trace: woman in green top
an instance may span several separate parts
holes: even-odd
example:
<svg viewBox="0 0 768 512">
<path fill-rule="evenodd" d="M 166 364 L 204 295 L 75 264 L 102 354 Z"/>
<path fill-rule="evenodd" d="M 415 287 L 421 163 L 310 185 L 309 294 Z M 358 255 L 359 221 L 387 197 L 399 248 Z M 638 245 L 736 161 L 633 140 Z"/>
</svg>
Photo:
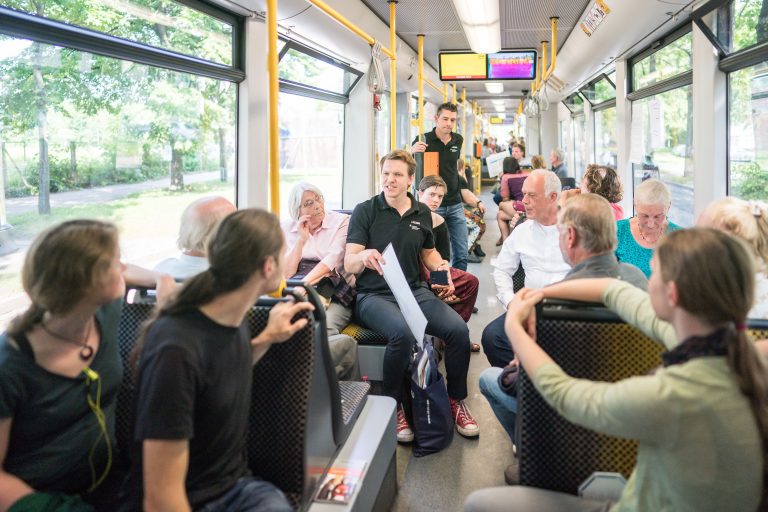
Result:
<svg viewBox="0 0 768 512">
<path fill-rule="evenodd" d="M 606 434 L 640 441 L 637 464 L 617 504 L 585 500 L 565 494 L 530 488 L 497 488 L 478 491 L 468 498 L 465 511 L 527 510 L 548 511 L 552 510 L 745 511 L 767 510 L 768 370 L 745 332 L 745 322 L 754 297 L 754 266 L 748 249 L 738 240 L 717 230 L 700 228 L 669 233 L 657 248 L 651 263 L 653 270 L 647 293 L 614 279 L 566 281 L 539 291 L 522 289 L 509 306 L 505 328 L 518 359 L 545 400 L 569 421 Z M 532 340 L 523 327 L 533 308 L 544 296 L 603 303 L 625 320 L 670 349 L 662 355 L 664 366 L 652 375 L 634 377 L 615 383 L 601 383 L 571 378 Z"/>
<path fill-rule="evenodd" d="M 103 510 L 113 510 L 117 485 L 114 468 L 114 439 L 115 401 L 123 373 L 117 345 L 117 332 L 126 280 L 146 287 L 161 283 L 157 293 L 164 294 L 163 286 L 174 287 L 171 278 L 121 263 L 117 229 L 114 225 L 93 220 L 73 220 L 54 226 L 38 236 L 28 250 L 22 270 L 22 283 L 32 303 L 27 310 L 13 320 L 7 332 L 0 334 L 0 511 L 60 511 Z"/>
</svg>

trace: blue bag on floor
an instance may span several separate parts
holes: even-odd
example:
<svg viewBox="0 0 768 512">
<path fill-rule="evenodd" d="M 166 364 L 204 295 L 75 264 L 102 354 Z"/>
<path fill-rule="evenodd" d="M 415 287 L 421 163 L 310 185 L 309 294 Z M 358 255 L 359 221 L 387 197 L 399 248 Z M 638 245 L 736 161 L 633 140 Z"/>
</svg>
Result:
<svg viewBox="0 0 768 512">
<path fill-rule="evenodd" d="M 438 452 L 447 447 L 452 441 L 454 426 L 449 399 L 446 387 L 445 381 L 440 373 L 434 347 L 434 338 L 426 336 L 414 358 L 411 370 L 410 381 L 410 389 L 412 401 L 411 409 L 413 421 L 414 439 L 413 455 L 418 457 Z"/>
</svg>

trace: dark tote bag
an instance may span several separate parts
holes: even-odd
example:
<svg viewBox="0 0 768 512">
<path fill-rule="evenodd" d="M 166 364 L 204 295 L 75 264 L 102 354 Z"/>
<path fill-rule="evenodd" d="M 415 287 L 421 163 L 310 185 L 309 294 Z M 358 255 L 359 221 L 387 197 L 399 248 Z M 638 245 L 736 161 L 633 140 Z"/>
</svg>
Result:
<svg viewBox="0 0 768 512">
<path fill-rule="evenodd" d="M 410 374 L 410 387 L 412 423 L 415 434 L 413 455 L 419 457 L 438 452 L 447 447 L 452 441 L 454 425 L 445 381 L 439 371 L 434 346 L 434 338 L 426 335 L 424 341 L 414 358 Z"/>
</svg>

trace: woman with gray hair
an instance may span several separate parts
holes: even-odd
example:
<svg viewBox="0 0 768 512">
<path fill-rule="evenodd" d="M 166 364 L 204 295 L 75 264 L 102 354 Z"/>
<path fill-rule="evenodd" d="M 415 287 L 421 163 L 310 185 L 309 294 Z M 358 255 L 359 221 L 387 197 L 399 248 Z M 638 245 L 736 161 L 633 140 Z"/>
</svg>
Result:
<svg viewBox="0 0 768 512">
<path fill-rule="evenodd" d="M 637 266 L 648 278 L 651 274 L 650 261 L 654 251 L 660 240 L 667 233 L 681 228 L 667 219 L 667 214 L 671 205 L 671 195 L 665 184 L 658 180 L 650 179 L 641 183 L 636 189 L 634 198 L 635 216 L 629 219 L 617 221 L 617 232 L 618 244 L 616 255 L 620 262 L 624 262 Z"/>
</svg>

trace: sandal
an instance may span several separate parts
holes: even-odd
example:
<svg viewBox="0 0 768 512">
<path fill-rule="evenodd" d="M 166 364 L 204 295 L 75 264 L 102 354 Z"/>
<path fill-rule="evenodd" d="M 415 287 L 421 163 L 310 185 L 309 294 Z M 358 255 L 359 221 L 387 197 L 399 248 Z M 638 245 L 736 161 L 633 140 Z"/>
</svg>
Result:
<svg viewBox="0 0 768 512">
<path fill-rule="evenodd" d="M 480 344 L 471 342 L 470 345 L 470 351 L 473 352 L 479 352 L 481 348 Z"/>
<path fill-rule="evenodd" d="M 497 246 L 501 246 L 502 245 L 504 240 L 500 237 L 497 241 L 495 245 Z"/>
</svg>

